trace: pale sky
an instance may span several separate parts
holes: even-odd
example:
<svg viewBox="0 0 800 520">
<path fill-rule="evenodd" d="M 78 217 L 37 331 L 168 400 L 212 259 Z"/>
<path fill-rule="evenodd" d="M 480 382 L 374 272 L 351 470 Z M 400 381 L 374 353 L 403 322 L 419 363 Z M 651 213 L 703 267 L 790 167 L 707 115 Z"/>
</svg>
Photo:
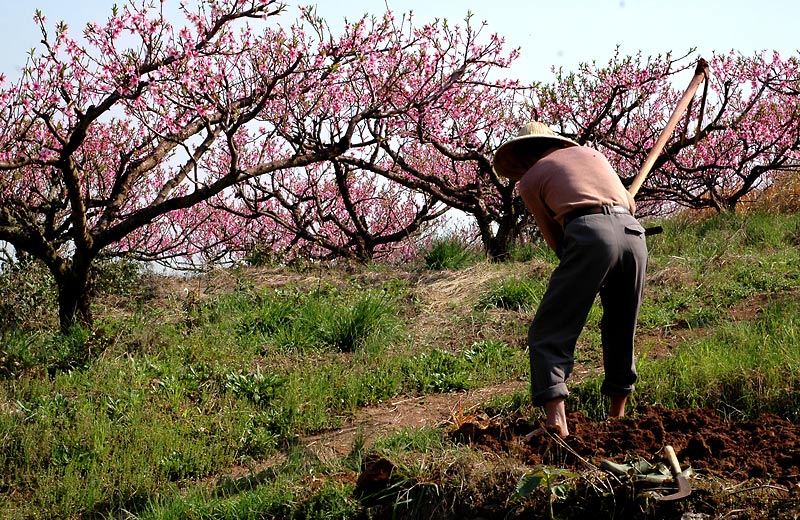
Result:
<svg viewBox="0 0 800 520">
<path fill-rule="evenodd" d="M 795 0 L 503 0 L 388 0 L 388 6 L 397 14 L 413 11 L 418 24 L 437 18 L 447 18 L 450 23 L 460 23 L 470 10 L 475 22 L 488 21 L 487 32 L 496 32 L 505 37 L 509 48 L 521 46 L 521 56 L 509 75 L 525 81 L 552 81 L 551 66 L 562 67 L 567 71 L 576 70 L 578 63 L 596 61 L 604 65 L 613 55 L 616 45 L 620 45 L 623 56 L 641 51 L 646 56 L 673 51 L 677 56 L 696 46 L 695 57 L 710 57 L 713 51 L 726 52 L 732 49 L 748 54 L 762 50 L 778 50 L 784 58 L 798 53 L 800 42 L 796 36 L 796 25 L 800 15 L 800 3 Z M 106 20 L 114 3 L 122 5 L 124 0 L 0 0 L 3 14 L 0 20 L 0 71 L 13 79 L 25 62 L 27 50 L 39 43 L 40 35 L 31 17 L 37 7 L 47 16 L 50 28 L 58 19 L 69 23 L 72 36 L 78 36 L 86 22 Z M 331 0 L 318 3 L 318 12 L 336 29 L 345 17 L 353 19 L 366 12 L 379 14 L 385 11 L 387 3 L 382 0 Z M 287 25 L 297 18 L 297 5 L 310 5 L 311 1 L 288 0 L 289 10 L 281 17 Z M 166 0 L 167 10 L 175 10 L 180 0 Z"/>
</svg>

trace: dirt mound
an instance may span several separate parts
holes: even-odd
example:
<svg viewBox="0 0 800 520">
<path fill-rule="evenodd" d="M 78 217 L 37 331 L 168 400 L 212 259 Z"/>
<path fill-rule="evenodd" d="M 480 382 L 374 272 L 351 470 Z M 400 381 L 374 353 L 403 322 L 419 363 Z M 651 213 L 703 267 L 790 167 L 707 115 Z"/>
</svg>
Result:
<svg viewBox="0 0 800 520">
<path fill-rule="evenodd" d="M 505 424 L 487 421 L 472 421 L 464 424 L 453 433 L 455 437 L 487 451 L 512 454 L 526 465 L 548 465 L 585 468 L 587 463 L 599 466 L 604 459 L 620 462 L 632 457 L 641 457 L 647 460 L 661 460 L 661 451 L 666 444 L 674 446 L 683 467 L 690 466 L 699 475 L 708 475 L 726 480 L 741 481 L 758 478 L 793 488 L 800 480 L 800 426 L 772 415 L 764 415 L 753 421 L 732 422 L 709 409 L 677 410 L 643 407 L 629 417 L 599 422 L 588 420 L 580 411 L 568 414 L 571 434 L 558 449 L 554 449 L 553 439 L 544 434 L 526 442 L 523 437 L 538 426 L 520 418 Z"/>
<path fill-rule="evenodd" d="M 776 416 L 766 415 L 752 421 L 730 421 L 709 409 L 671 410 L 654 407 L 641 407 L 628 418 L 592 422 L 580 412 L 568 413 L 572 435 L 562 441 L 545 433 L 526 441 L 525 435 L 541 426 L 521 416 L 499 418 L 477 417 L 448 432 L 453 438 L 497 459 L 514 461 L 514 466 L 559 468 L 586 477 L 579 480 L 587 486 L 557 504 L 557 518 L 587 518 L 590 510 L 595 518 L 668 519 L 745 518 L 763 520 L 798 518 L 800 509 L 800 427 Z M 408 489 L 408 501 L 392 502 L 392 493 L 404 484 L 395 477 L 396 468 L 389 460 L 377 455 L 365 459 L 356 484 L 356 494 L 376 511 L 399 518 L 542 518 L 553 515 L 553 509 L 548 510 L 546 489 L 541 501 L 525 502 L 511 500 L 508 490 L 517 484 L 520 472 L 489 490 L 478 485 L 480 499 L 476 499 L 471 489 L 467 496 L 459 496 L 456 488 L 438 502 L 424 496 L 409 498 L 414 490 Z M 673 483 L 662 484 L 640 480 L 635 484 L 623 474 L 611 475 L 600 470 L 605 460 L 620 464 L 647 461 L 653 464 L 663 461 L 663 447 L 674 446 L 683 469 L 692 468 L 691 495 L 675 502 L 646 500 L 644 491 L 668 494 L 675 491 Z M 422 516 L 408 504 L 426 512 Z"/>
</svg>

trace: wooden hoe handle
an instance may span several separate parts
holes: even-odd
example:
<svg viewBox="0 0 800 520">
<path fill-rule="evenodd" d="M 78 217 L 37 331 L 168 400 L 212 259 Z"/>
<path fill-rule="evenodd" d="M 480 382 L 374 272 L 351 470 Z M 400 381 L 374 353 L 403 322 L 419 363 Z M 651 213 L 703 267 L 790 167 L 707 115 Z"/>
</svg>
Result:
<svg viewBox="0 0 800 520">
<path fill-rule="evenodd" d="M 699 58 L 695 73 L 687 89 L 683 95 L 654 146 L 649 153 L 644 163 L 628 190 L 634 198 L 637 193 L 664 146 L 671 136 L 674 129 L 693 97 L 698 87 L 709 75 L 708 68 L 708 64 L 704 59 Z"/>
<path fill-rule="evenodd" d="M 664 448 L 666 458 L 670 465 L 673 475 L 677 475 L 681 473 L 681 468 L 674 450 L 671 445 L 666 445 Z"/>
</svg>

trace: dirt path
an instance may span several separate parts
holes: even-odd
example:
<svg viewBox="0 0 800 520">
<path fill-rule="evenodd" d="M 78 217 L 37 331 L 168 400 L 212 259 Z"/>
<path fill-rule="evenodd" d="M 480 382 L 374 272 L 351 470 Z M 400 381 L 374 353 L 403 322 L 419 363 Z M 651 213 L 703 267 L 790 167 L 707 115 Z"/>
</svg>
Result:
<svg viewBox="0 0 800 520">
<path fill-rule="evenodd" d="M 305 438 L 305 442 L 308 447 L 321 455 L 341 456 L 350 452 L 357 436 L 363 436 L 363 440 L 367 446 L 380 436 L 408 428 L 435 427 L 453 423 L 454 416 L 460 422 L 478 406 L 497 396 L 510 395 L 517 391 L 527 389 L 527 382 L 506 382 L 465 392 L 426 395 L 418 397 L 398 398 L 377 406 L 369 407 L 359 411 L 346 427 Z"/>
</svg>

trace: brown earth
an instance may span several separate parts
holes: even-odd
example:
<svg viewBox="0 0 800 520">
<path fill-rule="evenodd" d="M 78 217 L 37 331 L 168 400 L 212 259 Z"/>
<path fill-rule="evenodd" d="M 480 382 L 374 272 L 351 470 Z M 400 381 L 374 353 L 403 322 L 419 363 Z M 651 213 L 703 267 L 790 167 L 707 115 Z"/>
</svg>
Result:
<svg viewBox="0 0 800 520">
<path fill-rule="evenodd" d="M 488 417 L 480 411 L 480 403 L 494 396 L 525 390 L 526 382 L 512 382 L 458 394 L 440 394 L 397 400 L 380 406 L 364 409 L 348 427 L 307 438 L 307 446 L 321 452 L 327 450 L 341 455 L 351 450 L 355 432 L 366 435 L 366 439 L 404 428 L 439 427 L 453 437 L 483 451 L 509 456 L 528 466 L 553 465 L 576 468 L 599 467 L 603 459 L 621 463 L 633 457 L 640 457 L 650 461 L 660 461 L 665 444 L 673 446 L 683 467 L 690 466 L 698 479 L 704 476 L 733 481 L 762 480 L 793 489 L 800 485 L 800 425 L 770 414 L 760 416 L 757 420 L 737 421 L 728 419 L 709 409 L 668 409 L 642 405 L 624 418 L 593 422 L 581 412 L 569 412 L 570 437 L 558 442 L 562 449 L 553 451 L 555 439 L 545 433 L 527 441 L 523 436 L 542 426 L 523 417 Z"/>
<path fill-rule="evenodd" d="M 758 479 L 789 488 L 795 488 L 800 482 L 800 427 L 774 415 L 764 415 L 753 421 L 729 421 L 710 409 L 692 409 L 672 410 L 643 406 L 630 417 L 603 421 L 590 421 L 581 412 L 571 412 L 568 418 L 572 434 L 561 443 L 544 433 L 527 442 L 523 436 L 537 426 L 521 418 L 504 425 L 495 421 L 471 421 L 458 428 L 453 435 L 480 449 L 496 453 L 512 453 L 524 464 L 533 466 L 541 464 L 585 468 L 589 465 L 599 466 L 605 459 L 620 463 L 634 456 L 657 462 L 665 445 L 673 446 L 683 467 L 690 466 L 697 477 L 713 477 L 724 480 L 743 481 Z"/>
<path fill-rule="evenodd" d="M 518 414 L 489 417 L 480 406 L 495 396 L 527 391 L 527 382 L 516 381 L 460 393 L 439 394 L 396 400 L 359 411 L 347 427 L 305 439 L 308 447 L 317 453 L 343 457 L 352 450 L 357 432 L 367 444 L 373 439 L 404 428 L 437 427 L 453 441 L 466 444 L 482 456 L 521 470 L 542 467 L 564 469 L 579 474 L 581 483 L 604 479 L 603 493 L 584 491 L 579 499 L 556 503 L 557 518 L 584 518 L 585 511 L 597 511 L 596 518 L 678 519 L 691 520 L 718 518 L 757 519 L 796 519 L 800 513 L 800 426 L 774 415 L 762 415 L 757 420 L 733 421 L 708 408 L 675 410 L 646 406 L 631 410 L 627 418 L 593 421 L 580 412 L 569 411 L 570 436 L 562 440 L 544 433 L 526 441 L 525 436 L 543 424 Z M 372 452 L 363 463 L 357 478 L 357 496 L 383 496 L 383 502 L 373 503 L 373 513 L 398 518 L 543 518 L 541 495 L 537 505 L 514 505 L 508 487 L 513 488 L 522 473 L 507 476 L 504 490 L 498 485 L 494 496 L 482 497 L 477 509 L 457 510 L 456 505 L 468 501 L 462 497 L 435 497 L 453 505 L 449 511 L 397 511 L 391 493 L 410 493 L 397 478 L 397 468 L 388 460 Z M 642 502 L 641 497 L 649 493 L 667 495 L 676 491 L 674 483 L 652 484 L 626 480 L 624 476 L 601 471 L 604 460 L 622 464 L 642 458 L 654 465 L 662 462 L 665 445 L 673 446 L 683 470 L 689 469 L 692 495 L 676 502 Z M 613 501 L 615 512 L 609 512 L 608 501 Z"/>
<path fill-rule="evenodd" d="M 490 418 L 479 412 L 458 427 L 451 422 L 443 426 L 443 433 L 485 455 L 512 462 L 518 468 L 558 468 L 580 476 L 576 488 L 583 484 L 585 489 L 575 491 L 573 496 L 556 504 L 556 518 L 585 518 L 590 510 L 595 518 L 667 519 L 695 520 L 717 518 L 760 519 L 796 519 L 800 513 L 800 427 L 774 415 L 764 415 L 753 421 L 729 421 L 710 409 L 672 410 L 653 407 L 641 407 L 625 418 L 594 422 L 579 412 L 568 413 L 571 435 L 563 440 L 545 433 L 528 440 L 524 436 L 542 425 L 520 416 Z M 545 518 L 547 494 L 539 494 L 539 501 L 524 505 L 514 504 L 507 487 L 516 485 L 514 481 L 506 484 L 506 491 L 495 490 L 494 498 L 483 498 L 479 507 L 458 509 L 468 500 L 458 496 L 449 498 L 451 509 L 446 511 L 400 513 L 390 501 L 376 502 L 378 515 L 391 515 L 397 518 Z M 666 444 L 674 447 L 682 469 L 688 470 L 692 494 L 673 503 L 643 498 L 669 495 L 677 491 L 673 481 L 653 484 L 601 469 L 605 460 L 621 464 L 643 459 L 656 466 L 662 461 Z M 395 476 L 397 468 L 386 458 L 372 456 L 366 460 L 358 477 L 356 493 L 363 497 L 381 496 L 402 485 Z"/>
</svg>

